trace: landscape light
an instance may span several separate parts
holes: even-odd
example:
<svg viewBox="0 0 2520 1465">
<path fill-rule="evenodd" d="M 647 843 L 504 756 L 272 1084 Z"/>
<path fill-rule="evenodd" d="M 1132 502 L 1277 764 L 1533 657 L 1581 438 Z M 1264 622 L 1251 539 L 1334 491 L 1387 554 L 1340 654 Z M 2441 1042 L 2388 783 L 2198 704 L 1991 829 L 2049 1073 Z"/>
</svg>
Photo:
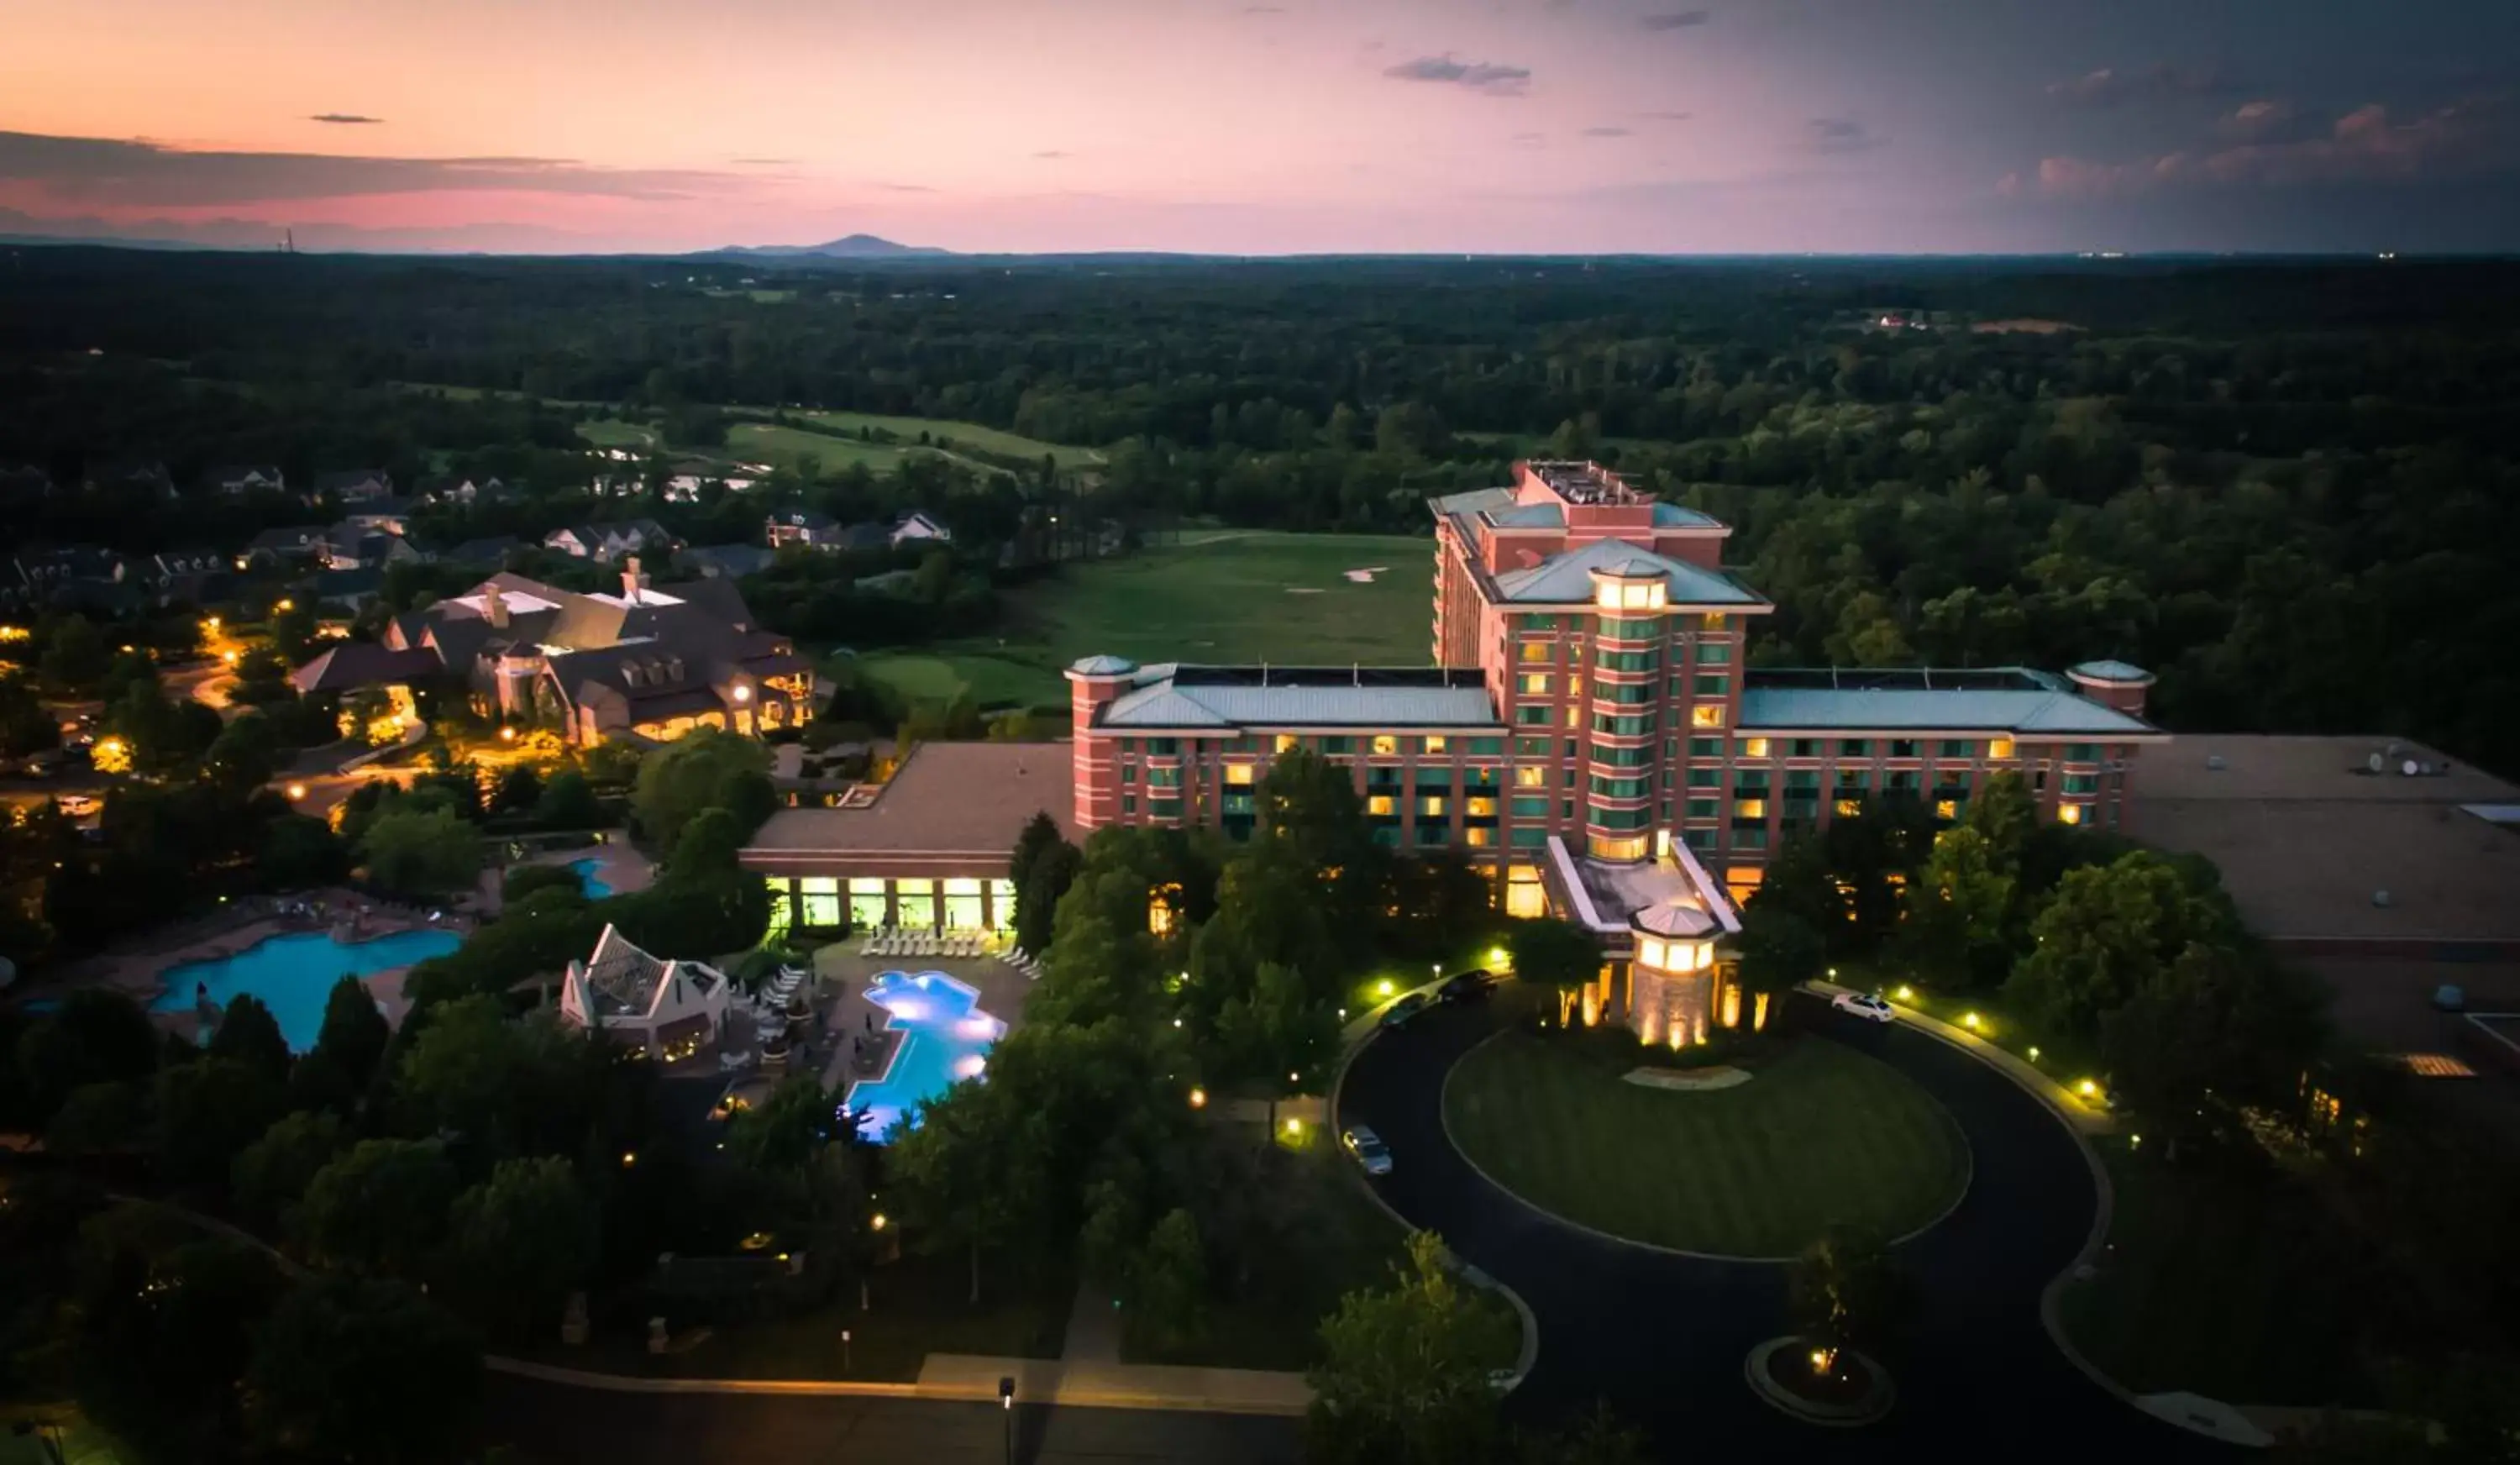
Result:
<svg viewBox="0 0 2520 1465">
<path fill-rule="evenodd" d="M 1395 985 L 1390 979 L 1386 978 L 1377 982 L 1374 989 L 1375 993 L 1378 997 L 1387 998 L 1391 997 L 1395 991 Z"/>
<path fill-rule="evenodd" d="M 1979 1030 L 1981 1026 L 1981 1019 L 1977 1013 L 1971 1011 L 1963 1014 L 1961 1021 L 1963 1026 L 1973 1031 Z"/>
<path fill-rule="evenodd" d="M 516 730 L 511 726 L 503 726 L 499 732 L 499 737 L 504 742 L 513 742 L 517 736 Z"/>
<path fill-rule="evenodd" d="M 1302 1131 L 1302 1122 L 1299 1118 L 1289 1117 L 1285 1122 L 1285 1132 L 1291 1136 L 1300 1134 Z"/>
<path fill-rule="evenodd" d="M 886 1227 L 887 1219 L 883 1213 L 878 1212 L 871 1217 L 871 1228 L 876 1231 L 881 1231 Z"/>
<path fill-rule="evenodd" d="M 1203 1108 L 1207 1101 L 1207 1095 L 1203 1088 L 1193 1087 L 1189 1092 L 1189 1104 L 1194 1109 Z"/>
<path fill-rule="evenodd" d="M 2093 1079 L 2086 1078 L 2077 1083 L 2077 1091 L 2086 1098 L 2096 1097 L 2100 1092 L 2100 1087 Z"/>
<path fill-rule="evenodd" d="M 2036 1045 L 2031 1045 L 2027 1050 L 2027 1055 L 2031 1061 L 2036 1062 L 2040 1055 L 2041 1049 Z"/>
<path fill-rule="evenodd" d="M 286 791 L 288 797 L 292 801 L 302 800 L 307 796 L 308 790 L 307 785 L 302 782 L 291 782 Z"/>
<path fill-rule="evenodd" d="M 1912 1001 L 1913 998 L 1913 991 L 1912 987 L 1907 985 L 1902 985 L 1896 991 L 1895 995 L 1898 999 L 1904 1001 Z"/>
<path fill-rule="evenodd" d="M 626 1168 L 634 1166 L 637 1158 L 635 1151 L 624 1151 L 620 1158 L 621 1165 Z"/>
<path fill-rule="evenodd" d="M 1500 946 L 1491 949 L 1489 955 L 1491 965 L 1495 967 L 1505 967 L 1509 965 L 1509 954 L 1505 947 Z"/>
</svg>

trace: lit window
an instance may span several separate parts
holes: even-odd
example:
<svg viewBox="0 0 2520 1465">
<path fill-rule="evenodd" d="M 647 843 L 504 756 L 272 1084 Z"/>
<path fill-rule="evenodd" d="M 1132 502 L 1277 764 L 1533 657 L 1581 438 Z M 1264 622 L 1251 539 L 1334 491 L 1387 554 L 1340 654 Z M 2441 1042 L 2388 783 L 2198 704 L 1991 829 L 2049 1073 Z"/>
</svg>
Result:
<svg viewBox="0 0 2520 1465">
<path fill-rule="evenodd" d="M 1547 768 L 1537 765 L 1527 765 L 1514 769 L 1514 780 L 1517 787 L 1535 788 L 1547 786 Z"/>
<path fill-rule="evenodd" d="M 1441 796 L 1427 796 L 1420 799 L 1418 813 L 1424 817 L 1442 819 L 1447 813 L 1447 799 Z"/>
<path fill-rule="evenodd" d="M 1389 817 L 1396 813 L 1396 803 L 1394 797 L 1387 794 L 1370 795 L 1367 801 L 1367 811 L 1371 816 Z"/>
<path fill-rule="evenodd" d="M 1495 838 L 1495 830 L 1487 827 L 1474 826 L 1464 830 L 1464 842 L 1468 847 L 1481 848 L 1493 847 Z"/>
<path fill-rule="evenodd" d="M 1552 660 L 1553 644 L 1547 641 L 1529 641 L 1519 644 L 1518 658 L 1525 663 L 1545 663 Z"/>
<path fill-rule="evenodd" d="M 1276 736 L 1274 746 L 1275 752 L 1283 753 L 1291 751 L 1300 746 L 1300 739 L 1297 735 L 1289 733 L 1281 733 Z"/>
<path fill-rule="evenodd" d="M 1399 751 L 1399 738 L 1394 734 L 1377 734 L 1371 739 L 1371 754 L 1378 756 L 1396 756 Z"/>
<path fill-rule="evenodd" d="M 2008 737 L 1999 737 L 1992 740 L 1989 745 L 1989 757 L 1996 760 L 2008 760 L 2015 757 L 2015 744 L 2013 739 Z"/>
<path fill-rule="evenodd" d="M 1709 612 L 1703 617 L 1702 629 L 1708 632 L 1720 631 L 1726 628 L 1728 621 L 1726 614 L 1721 612 Z"/>
<path fill-rule="evenodd" d="M 1254 783 L 1256 773 L 1255 766 L 1247 763 L 1231 763 L 1224 766 L 1223 777 L 1226 784 L 1239 786 L 1248 786 Z"/>
<path fill-rule="evenodd" d="M 1493 797 L 1471 796 L 1465 800 L 1465 812 L 1468 817 L 1476 819 L 1496 818 L 1498 810 L 1497 800 Z"/>
<path fill-rule="evenodd" d="M 1588 840 L 1588 851 L 1593 858 L 1610 862 L 1635 862 L 1644 859 L 1649 845 L 1645 835 L 1616 836 L 1594 834 Z"/>
<path fill-rule="evenodd" d="M 1757 759 L 1764 759 L 1771 756 L 1771 743 L 1768 737 L 1752 737 L 1741 740 L 1740 751 L 1742 757 Z"/>
<path fill-rule="evenodd" d="M 1691 706 L 1690 719 L 1691 727 L 1703 729 L 1719 729 L 1725 726 L 1726 707 L 1719 703 L 1702 703 Z"/>
<path fill-rule="evenodd" d="M 2058 812 L 2058 819 L 2060 822 L 2071 825 L 2083 823 L 2085 816 L 2085 806 L 2072 804 L 2060 805 Z"/>
<path fill-rule="evenodd" d="M 1734 801 L 1734 816 L 1739 819 L 1752 820 L 1761 820 L 1766 818 L 1768 814 L 1767 801 L 1763 798 L 1745 798 Z"/>
<path fill-rule="evenodd" d="M 1442 735 L 1426 735 L 1421 742 L 1421 751 L 1428 755 L 1442 755 L 1448 753 L 1448 739 Z"/>
<path fill-rule="evenodd" d="M 1640 963 L 1660 969 L 1666 966 L 1666 945 L 1659 939 L 1648 936 L 1640 936 L 1638 940 L 1636 958 Z"/>
<path fill-rule="evenodd" d="M 1568 683 L 1568 694 L 1570 698 L 1583 696 L 1586 679 L 1581 675 L 1577 674 L 1569 676 Z"/>
<path fill-rule="evenodd" d="M 1517 679 L 1517 691 L 1524 696 L 1546 696 L 1550 691 L 1552 679 L 1548 673 L 1525 673 Z"/>
<path fill-rule="evenodd" d="M 1949 799 L 1937 800 L 1934 806 L 1935 818 L 1944 821 L 1953 821 L 1958 819 L 1958 801 Z"/>
<path fill-rule="evenodd" d="M 1841 799 L 1834 802 L 1833 811 L 1836 816 L 1842 818 L 1855 818 L 1861 815 L 1863 808 L 1862 800 L 1853 799 Z"/>
</svg>

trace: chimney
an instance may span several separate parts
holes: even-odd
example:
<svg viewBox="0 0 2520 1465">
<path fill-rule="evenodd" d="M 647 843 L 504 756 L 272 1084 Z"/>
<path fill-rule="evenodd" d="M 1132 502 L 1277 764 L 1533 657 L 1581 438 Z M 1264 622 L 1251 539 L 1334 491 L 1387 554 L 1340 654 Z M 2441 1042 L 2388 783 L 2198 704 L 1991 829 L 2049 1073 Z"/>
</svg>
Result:
<svg viewBox="0 0 2520 1465">
<path fill-rule="evenodd" d="M 488 587 L 485 594 L 485 617 L 492 627 L 505 630 L 509 624 L 508 608 L 505 603 L 503 591 L 495 584 Z"/>
<path fill-rule="evenodd" d="M 639 602 L 648 582 L 638 555 L 634 555 L 625 558 L 622 571 L 623 599 L 634 604 Z"/>
</svg>

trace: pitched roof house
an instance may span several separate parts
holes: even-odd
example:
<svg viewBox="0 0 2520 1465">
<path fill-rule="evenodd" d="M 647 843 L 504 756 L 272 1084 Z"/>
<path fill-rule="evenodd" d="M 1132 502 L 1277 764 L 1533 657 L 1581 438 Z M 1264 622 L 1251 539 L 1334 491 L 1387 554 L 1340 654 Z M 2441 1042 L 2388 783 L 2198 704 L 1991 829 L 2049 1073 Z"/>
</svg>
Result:
<svg viewBox="0 0 2520 1465">
<path fill-rule="evenodd" d="M 201 480 L 203 491 L 233 498 L 252 493 L 280 493 L 286 490 L 285 475 L 280 467 L 266 465 L 218 466 L 205 472 Z"/>
<path fill-rule="evenodd" d="M 552 532 L 544 541 L 545 547 L 578 557 L 608 563 L 623 556 L 671 548 L 674 538 L 652 519 L 641 518 L 616 523 L 564 526 Z"/>
<path fill-rule="evenodd" d="M 841 524 L 832 516 L 815 510 L 797 509 L 780 511 L 769 515 L 765 522 L 765 542 L 773 551 L 793 545 L 825 550 L 840 548 Z"/>
<path fill-rule="evenodd" d="M 345 504 L 367 502 L 390 497 L 393 493 L 393 481 L 389 472 L 382 468 L 359 468 L 318 474 L 314 486 L 316 494 Z"/>
</svg>

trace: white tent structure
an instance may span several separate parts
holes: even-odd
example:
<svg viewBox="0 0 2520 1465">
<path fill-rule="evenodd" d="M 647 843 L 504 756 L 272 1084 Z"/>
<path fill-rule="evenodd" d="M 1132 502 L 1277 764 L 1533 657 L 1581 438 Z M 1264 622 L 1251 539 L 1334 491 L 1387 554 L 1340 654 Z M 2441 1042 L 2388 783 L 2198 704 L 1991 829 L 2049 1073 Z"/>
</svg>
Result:
<svg viewBox="0 0 2520 1465">
<path fill-rule="evenodd" d="M 569 963 L 560 999 L 562 1016 L 569 1022 L 638 1043 L 650 1056 L 670 1059 L 687 1056 L 719 1038 L 727 1015 L 730 982 L 723 973 L 699 961 L 660 959 L 635 947 L 608 923 L 588 961 Z"/>
</svg>

